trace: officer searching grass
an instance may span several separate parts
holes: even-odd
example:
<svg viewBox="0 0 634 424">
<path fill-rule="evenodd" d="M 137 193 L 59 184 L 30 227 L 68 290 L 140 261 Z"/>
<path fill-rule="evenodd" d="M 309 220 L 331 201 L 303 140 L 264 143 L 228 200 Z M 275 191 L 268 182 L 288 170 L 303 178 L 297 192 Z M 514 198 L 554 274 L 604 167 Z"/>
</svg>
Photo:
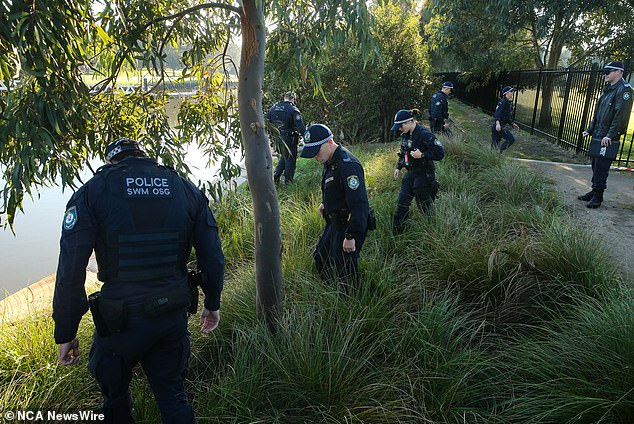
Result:
<svg viewBox="0 0 634 424">
<path fill-rule="evenodd" d="M 332 131 L 325 125 L 316 123 L 309 126 L 304 136 L 304 146 L 300 156 L 304 158 L 314 158 L 323 165 L 322 182 L 321 180 L 322 202 L 317 208 L 325 221 L 326 225 L 314 251 L 313 256 L 317 270 L 323 281 L 335 280 L 343 292 L 350 294 L 351 290 L 357 287 L 359 282 L 359 270 L 358 259 L 368 231 L 377 226 L 370 208 L 365 183 L 364 169 L 358 159 L 343 147 L 334 142 Z"/>
<path fill-rule="evenodd" d="M 518 129 L 519 127 L 513 121 L 513 100 L 514 94 L 517 90 L 516 88 L 509 86 L 505 86 L 501 92 L 501 98 L 498 102 L 494 114 L 494 121 L 491 128 L 492 137 L 491 146 L 492 149 L 497 150 L 501 153 L 511 146 L 515 142 L 515 138 L 509 129 Z M 500 142 L 503 138 L 505 141 L 501 143 Z"/>
<path fill-rule="evenodd" d="M 135 140 L 123 137 L 108 145 L 105 152 L 106 165 L 98 169 L 93 178 L 75 192 L 68 203 L 62 226 L 60 251 L 53 304 L 54 336 L 59 347 L 58 358 L 61 365 L 76 365 L 80 360 L 79 342 L 76 336 L 81 318 L 90 307 L 95 325 L 88 363 L 89 372 L 97 381 L 103 396 L 102 411 L 108 423 L 134 423 L 130 385 L 134 366 L 140 362 L 157 402 L 163 423 L 192 423 L 196 421 L 184 387 L 190 352 L 190 343 L 187 325 L 187 313 L 197 313 L 198 285 L 205 295 L 201 316 L 201 331 L 206 334 L 217 328 L 220 318 L 220 300 L 224 277 L 224 259 L 218 234 L 218 228 L 207 199 L 199 189 L 172 169 L 158 164 L 155 159 L 148 158 Z M 98 266 L 98 277 L 103 283 L 102 290 L 87 297 L 84 287 L 87 263 L 94 249 Z M 187 263 L 192 247 L 196 249 L 197 270 L 188 269 Z"/>
<path fill-rule="evenodd" d="M 449 126 L 448 97 L 453 91 L 454 87 L 452 81 L 445 81 L 437 92 L 433 94 L 430 103 L 429 110 L 428 108 L 430 130 L 435 134 L 450 135 Z"/>
<path fill-rule="evenodd" d="M 405 223 L 409 216 L 409 210 L 412 200 L 416 199 L 417 205 L 422 213 L 426 215 L 430 213 L 432 204 L 438 193 L 439 185 L 435 176 L 435 166 L 434 162 L 444 159 L 444 147 L 434 134 L 417 122 L 415 118 L 421 112 L 417 109 L 408 110 L 402 109 L 396 113 L 391 131 L 394 134 L 397 130 L 401 132 L 401 141 L 397 164 L 394 173 L 394 179 L 399 178 L 400 172 L 404 167 L 408 171 L 403 178 L 397 202 L 397 208 L 392 223 L 393 234 L 399 234 L 403 232 Z"/>
<path fill-rule="evenodd" d="M 285 184 L 289 184 L 293 181 L 296 168 L 297 151 L 300 137 L 305 131 L 305 126 L 300 111 L 295 105 L 296 95 L 294 92 L 290 91 L 284 94 L 283 100 L 273 105 L 266 114 L 266 119 L 277 127 L 279 135 L 270 137 L 274 140 L 275 149 L 280 155 L 279 161 L 274 171 L 274 178 L 275 184 L 279 182 L 283 173 Z"/>
</svg>

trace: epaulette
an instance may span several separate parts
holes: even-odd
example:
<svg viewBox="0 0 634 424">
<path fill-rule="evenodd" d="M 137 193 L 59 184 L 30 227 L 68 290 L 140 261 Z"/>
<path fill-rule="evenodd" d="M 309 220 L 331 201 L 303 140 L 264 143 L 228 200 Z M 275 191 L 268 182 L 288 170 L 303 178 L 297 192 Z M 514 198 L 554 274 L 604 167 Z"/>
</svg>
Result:
<svg viewBox="0 0 634 424">
<path fill-rule="evenodd" d="M 352 162 L 351 158 L 349 156 L 347 151 L 342 149 L 341 152 L 341 158 L 343 162 Z"/>
<path fill-rule="evenodd" d="M 101 172 L 115 167 L 117 165 L 115 164 L 109 164 L 109 163 L 101 166 L 95 171 L 95 175 Z"/>
</svg>

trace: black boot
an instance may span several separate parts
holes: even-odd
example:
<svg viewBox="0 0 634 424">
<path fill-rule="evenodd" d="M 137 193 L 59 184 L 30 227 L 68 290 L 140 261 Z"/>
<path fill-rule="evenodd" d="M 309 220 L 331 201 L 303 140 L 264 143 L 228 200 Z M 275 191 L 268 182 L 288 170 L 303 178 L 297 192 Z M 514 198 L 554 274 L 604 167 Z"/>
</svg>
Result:
<svg viewBox="0 0 634 424">
<path fill-rule="evenodd" d="M 583 201 L 590 201 L 593 197 L 594 192 L 592 191 L 590 191 L 586 193 L 587 194 L 577 196 L 577 199 Z"/>
<path fill-rule="evenodd" d="M 594 194 L 592 198 L 587 204 L 586 206 L 589 208 L 595 209 L 600 207 L 603 200 L 603 190 L 594 190 Z"/>
</svg>

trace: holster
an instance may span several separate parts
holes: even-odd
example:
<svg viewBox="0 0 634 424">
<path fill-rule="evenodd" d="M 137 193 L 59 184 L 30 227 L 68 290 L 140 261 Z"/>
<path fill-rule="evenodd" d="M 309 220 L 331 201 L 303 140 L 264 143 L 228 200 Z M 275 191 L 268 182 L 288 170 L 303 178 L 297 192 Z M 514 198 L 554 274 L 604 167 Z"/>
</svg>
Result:
<svg viewBox="0 0 634 424">
<path fill-rule="evenodd" d="M 101 296 L 101 292 L 96 292 L 88 295 L 88 300 L 89 306 L 95 327 L 95 329 L 99 336 L 106 337 L 110 335 L 110 333 L 102 317 L 100 309 L 99 301 Z"/>
<path fill-rule="evenodd" d="M 119 333 L 124 330 L 127 322 L 127 315 L 123 301 L 104 299 L 99 291 L 89 295 L 88 299 L 89 305 L 97 333 L 103 337 L 107 337 L 111 335 Z"/>
<path fill-rule="evenodd" d="M 199 286 L 206 282 L 206 278 L 207 274 L 197 270 L 188 270 L 187 279 L 189 289 L 191 297 L 191 301 L 188 307 L 187 311 L 190 315 L 194 315 L 198 312 L 199 292 Z"/>
</svg>

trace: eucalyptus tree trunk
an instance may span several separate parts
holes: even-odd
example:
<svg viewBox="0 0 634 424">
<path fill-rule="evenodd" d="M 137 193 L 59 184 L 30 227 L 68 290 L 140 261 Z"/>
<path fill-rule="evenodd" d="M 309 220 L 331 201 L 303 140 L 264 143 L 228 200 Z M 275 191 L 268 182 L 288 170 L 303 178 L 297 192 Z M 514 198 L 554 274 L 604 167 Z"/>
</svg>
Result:
<svg viewBox="0 0 634 424">
<path fill-rule="evenodd" d="M 241 61 L 239 73 L 238 96 L 240 123 L 245 155 L 248 182 L 253 202 L 254 222 L 257 312 L 259 318 L 264 319 L 271 331 L 275 332 L 277 318 L 282 311 L 283 294 L 282 285 L 280 213 L 277 194 L 272 175 L 272 159 L 268 138 L 265 132 L 262 105 L 262 85 L 264 70 L 265 42 L 265 31 L 262 0 L 243 0 L 241 9 L 242 47 Z"/>
<path fill-rule="evenodd" d="M 556 75 L 551 73 L 545 73 L 544 76 L 542 90 L 542 105 L 539 118 L 539 127 L 543 129 L 547 129 L 553 126 L 553 120 L 552 111 L 553 107 L 552 102 L 555 85 L 555 79 Z M 553 37 L 548 54 L 548 60 L 546 64 L 547 69 L 556 69 L 559 62 L 564 45 L 564 41 L 561 37 L 557 35 L 558 31 Z"/>
</svg>

